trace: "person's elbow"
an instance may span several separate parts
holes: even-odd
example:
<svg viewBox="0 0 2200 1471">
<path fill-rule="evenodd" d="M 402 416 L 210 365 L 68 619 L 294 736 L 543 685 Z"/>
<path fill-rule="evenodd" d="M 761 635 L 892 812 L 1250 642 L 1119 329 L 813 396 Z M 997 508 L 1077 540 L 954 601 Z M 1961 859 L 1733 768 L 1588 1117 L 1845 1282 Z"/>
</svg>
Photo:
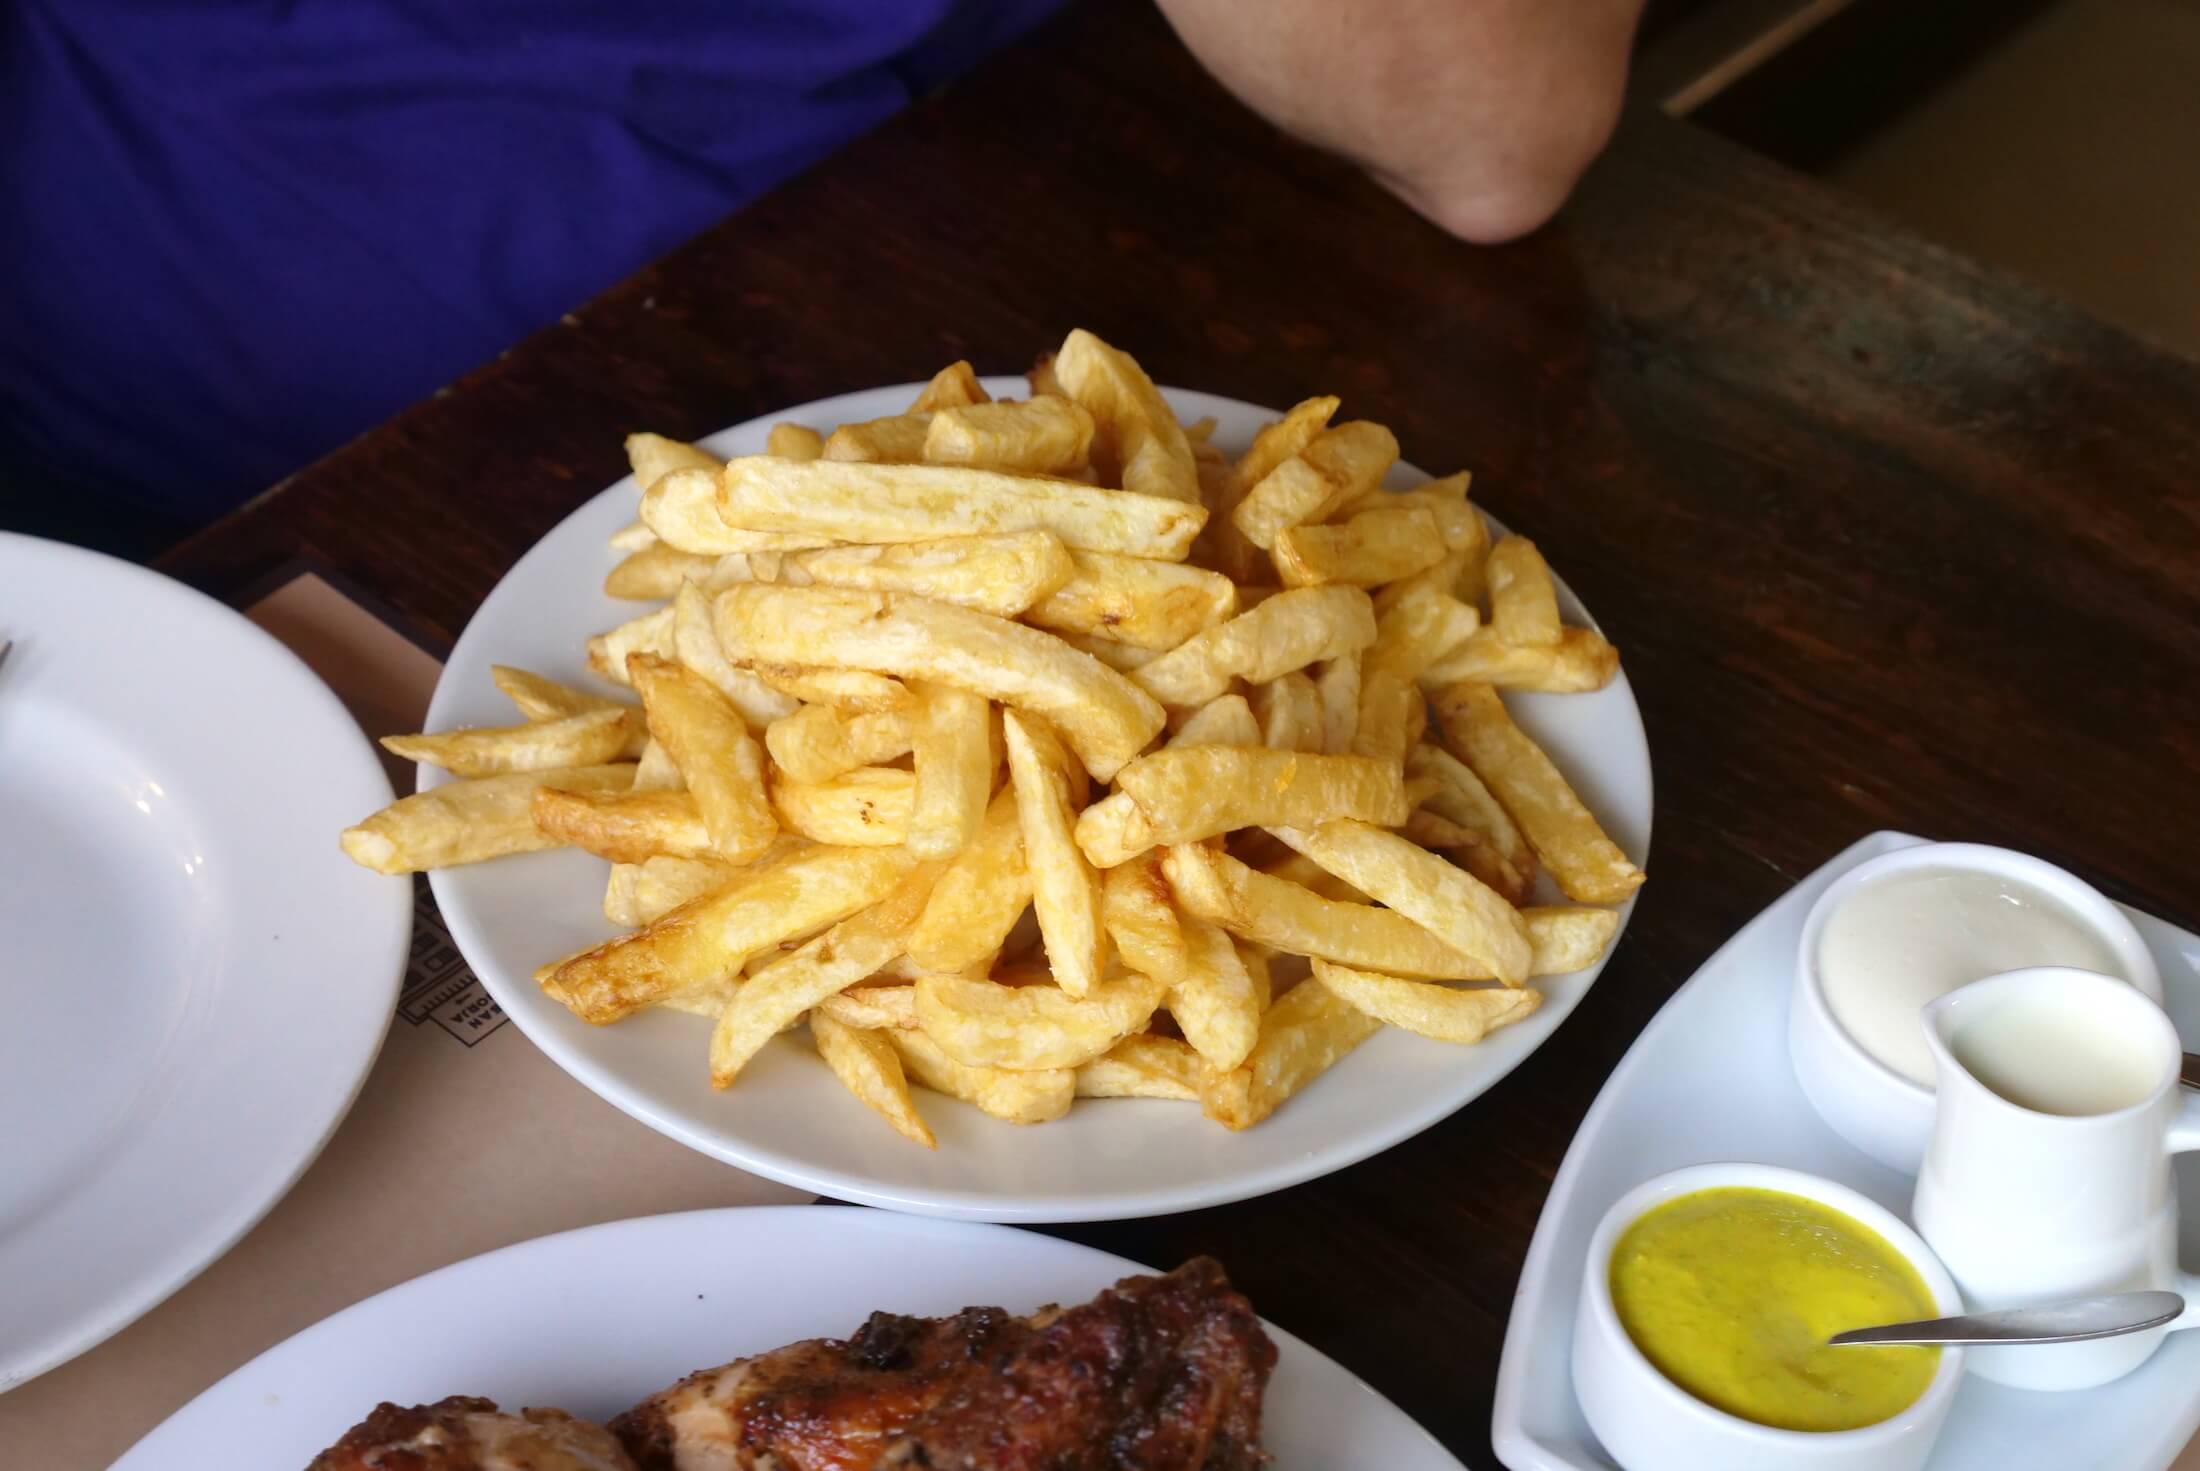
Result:
<svg viewBox="0 0 2200 1471">
<path fill-rule="evenodd" d="M 1586 171 L 1610 141 L 1620 111 L 1616 93 L 1580 97 L 1572 108 L 1549 119 L 1552 124 L 1479 153 L 1462 150 L 1410 172 L 1378 174 L 1395 193 L 1431 222 L 1460 239 L 1479 245 L 1497 245 L 1528 236 L 1550 222 L 1567 202 Z"/>
</svg>

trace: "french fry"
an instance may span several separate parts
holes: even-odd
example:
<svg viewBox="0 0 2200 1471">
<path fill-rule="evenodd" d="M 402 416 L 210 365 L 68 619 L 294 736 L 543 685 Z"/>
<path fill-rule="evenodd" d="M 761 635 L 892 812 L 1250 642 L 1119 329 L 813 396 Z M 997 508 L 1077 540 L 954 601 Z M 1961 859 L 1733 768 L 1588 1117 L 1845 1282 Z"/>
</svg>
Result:
<svg viewBox="0 0 2200 1471">
<path fill-rule="evenodd" d="M 1562 632 L 1554 585 L 1548 567 L 1533 542 L 1519 536 L 1507 536 L 1490 549 L 1485 569 L 1492 612 L 1492 626 L 1500 641 L 1516 647 L 1549 647 L 1558 644 Z"/>
<path fill-rule="evenodd" d="M 1189 919 L 1183 926 L 1191 962 L 1184 974 L 1174 981 L 1167 992 L 1167 1007 L 1193 1048 L 1210 1068 L 1226 1072 L 1245 1062 L 1259 1038 L 1261 1016 L 1266 1007 L 1265 986 L 1258 987 L 1229 935 L 1216 925 Z"/>
<path fill-rule="evenodd" d="M 1263 860 L 1257 864 L 1258 871 L 1270 878 L 1284 881 L 1307 889 L 1324 898 L 1350 904 L 1367 905 L 1372 902 L 1368 897 L 1303 854 L 1282 847 L 1279 842 L 1279 855 L 1272 860 Z"/>
<path fill-rule="evenodd" d="M 708 579 L 717 564 L 717 558 L 679 550 L 659 541 L 646 548 L 630 553 L 607 574 L 603 584 L 604 595 L 617 599 L 652 601 L 669 599 L 687 579 Z"/>
<path fill-rule="evenodd" d="M 1369 1017 L 1431 1039 L 1456 1044 L 1475 1044 L 1491 1031 L 1525 1018 L 1539 1007 L 1543 993 L 1533 988 L 1492 988 L 1462 989 L 1342 966 L 1317 958 L 1312 963 L 1314 979 Z"/>
<path fill-rule="evenodd" d="M 846 848 L 813 846 L 743 869 L 731 883 L 668 912 L 651 925 L 562 962 L 543 982 L 544 990 L 592 1026 L 612 1023 L 647 1005 L 729 979 L 751 955 L 814 933 L 879 901 L 907 876 L 916 861 L 899 848 Z"/>
<path fill-rule="evenodd" d="M 1270 826 L 1271 833 L 1386 907 L 1413 920 L 1451 948 L 1478 961 L 1509 986 L 1523 985 L 1532 968 L 1533 948 L 1526 923 L 1511 905 L 1472 875 L 1398 835 L 1362 821 L 1342 817 L 1308 828 Z"/>
<path fill-rule="evenodd" d="M 1071 647 L 1088 654 L 1115 670 L 1127 673 L 1161 658 L 1168 651 L 1143 647 L 1108 637 L 1056 629 L 1056 636 Z"/>
<path fill-rule="evenodd" d="M 1240 495 L 1252 489 L 1284 462 L 1297 456 L 1325 430 L 1340 405 L 1340 400 L 1333 396 L 1318 396 L 1301 401 L 1280 419 L 1265 426 L 1257 432 L 1251 445 L 1234 467 Z"/>
<path fill-rule="evenodd" d="M 1427 666 L 1473 635 L 1480 625 L 1478 610 L 1449 594 L 1423 588 L 1412 596 L 1398 600 L 1378 614 L 1378 637 L 1365 656 L 1364 673 L 1385 672 L 1407 681 L 1416 680 Z"/>
<path fill-rule="evenodd" d="M 1184 978 L 1193 965 L 1193 957 L 1157 854 L 1146 854 L 1104 871 L 1101 882 L 1103 924 L 1126 966 L 1171 986 Z"/>
<path fill-rule="evenodd" d="M 1082 999 L 1052 984 L 1004 985 L 991 980 L 927 973 L 915 983 L 919 1026 L 951 1057 L 967 1065 L 1026 1071 L 1077 1067 L 1106 1053 L 1121 1039 L 1143 1028 L 1160 1004 L 1165 988 L 1160 981 L 1132 972 L 1095 982 Z"/>
<path fill-rule="evenodd" d="M 1263 743 L 1261 726 L 1245 696 L 1226 694 L 1206 703 L 1188 715 L 1170 738 L 1168 745 L 1220 745 L 1257 746 Z"/>
<path fill-rule="evenodd" d="M 1071 331 L 1054 358 L 1053 373 L 1067 395 L 1088 410 L 1095 423 L 1106 427 L 1121 467 L 1121 483 L 1126 491 L 1197 504 L 1200 496 L 1188 437 L 1146 373 L 1132 357 L 1085 330 Z"/>
<path fill-rule="evenodd" d="M 1335 519 L 1348 519 L 1371 509 L 1414 509 L 1427 511 L 1436 522 L 1446 552 L 1471 553 L 1477 562 L 1487 553 L 1488 541 L 1486 526 L 1468 500 L 1471 477 L 1464 471 L 1402 491 L 1392 491 L 1376 486 L 1343 503 L 1333 514 Z"/>
<path fill-rule="evenodd" d="M 1117 774 L 1117 794 L 1128 797 L 1151 827 L 1155 843 L 1180 844 L 1247 827 L 1318 823 L 1333 817 L 1360 817 L 1383 824 L 1403 823 L 1408 811 L 1400 768 L 1355 756 L 1332 756 L 1262 747 L 1172 746 L 1136 760 Z"/>
<path fill-rule="evenodd" d="M 849 668 L 810 668 L 787 664 L 758 664 L 747 666 L 765 686 L 793 699 L 797 703 L 825 704 L 853 712 L 886 712 L 907 710 L 912 699 L 901 681 L 864 670 Z"/>
<path fill-rule="evenodd" d="M 1532 892 L 1539 869 L 1534 852 L 1511 817 L 1472 770 L 1440 747 L 1421 744 L 1408 756 L 1407 772 L 1416 778 L 1433 777 L 1439 783 L 1437 791 L 1424 800 L 1429 810 L 1474 835 L 1476 842 L 1459 856 L 1468 871 L 1517 907 L 1524 905 Z"/>
<path fill-rule="evenodd" d="M 1434 516 L 1426 508 L 1376 506 L 1337 524 L 1288 526 L 1277 534 L 1272 552 L 1278 575 L 1284 586 L 1304 586 L 1336 582 L 1371 588 L 1413 575 L 1441 561 L 1447 552 Z"/>
<path fill-rule="evenodd" d="M 771 686 L 754 672 L 734 666 L 723 654 L 713 624 L 711 596 L 700 585 L 684 583 L 673 598 L 672 655 L 722 693 L 750 726 L 764 727 L 795 712 L 801 703 L 798 699 Z"/>
<path fill-rule="evenodd" d="M 382 736 L 380 745 L 402 759 L 438 766 L 462 777 L 481 777 L 513 772 L 550 770 L 603 764 L 640 755 L 644 733 L 635 711 L 612 707 L 509 727 L 479 727 L 432 734 Z"/>
<path fill-rule="evenodd" d="M 1045 717 L 1066 739 L 1095 778 L 1106 780 L 1161 729 L 1165 715 L 1158 704 L 1123 676 L 1044 633 L 954 605 L 900 595 L 833 589 L 751 585 L 729 588 L 717 599 L 716 624 L 721 644 L 736 661 L 813 664 L 873 671 L 950 684 Z"/>
<path fill-rule="evenodd" d="M 1071 1070 L 1015 1071 L 966 1065 L 953 1059 L 922 1031 L 897 1029 L 880 1033 L 895 1047 L 909 1073 L 923 1086 L 973 1104 L 991 1116 L 1019 1124 L 1045 1123 L 1066 1114 L 1074 1101 L 1076 1074 Z"/>
<path fill-rule="evenodd" d="M 1131 678 L 1151 696 L 1169 706 L 1201 705 L 1225 692 L 1233 676 L 1260 684 L 1315 662 L 1347 656 L 1374 644 L 1377 630 L 1372 604 L 1361 589 L 1340 585 L 1282 591 L 1233 618 L 1192 637 L 1176 649 L 1132 671 Z"/>
<path fill-rule="evenodd" d="M 1173 649 L 1198 632 L 1231 618 L 1237 610 L 1237 588 L 1222 574 L 1179 563 L 1085 551 L 1072 551 L 1075 573 L 1050 593 L 1031 604 L 1023 616 L 1038 626 L 1100 635 L 1118 641 L 1156 649 Z"/>
<path fill-rule="evenodd" d="M 1354 750 L 1361 694 L 1362 655 L 1350 655 L 1327 661 L 1321 666 L 1315 680 L 1322 713 L 1322 751 L 1327 754 L 1352 754 Z"/>
<path fill-rule="evenodd" d="M 1046 396 L 1023 402 L 988 403 L 943 409 L 932 415 L 921 456 L 928 463 L 958 465 L 1023 474 L 1059 475 L 1075 472 L 1086 464 L 1094 431 L 1093 417 L 1083 406 L 1067 398 Z"/>
<path fill-rule="evenodd" d="M 869 543 L 927 540 L 948 536 L 1049 530 L 1071 548 L 1181 561 L 1205 518 L 1204 508 L 1163 497 L 955 466 L 845 463 L 828 460 L 800 463 L 753 456 L 730 461 L 719 483 L 719 511 L 728 526 Z"/>
<path fill-rule="evenodd" d="M 535 791 L 548 783 L 570 790 L 606 792 L 624 789 L 633 779 L 631 763 L 560 770 L 512 773 L 474 780 L 451 781 L 401 799 L 344 831 L 340 846 L 354 862 L 380 873 L 398 875 L 562 846 L 558 839 L 537 830 L 530 815 Z"/>
<path fill-rule="evenodd" d="M 1579 903 L 1620 903 L 1642 884 L 1644 875 L 1609 838 L 1546 754 L 1515 725 L 1494 690 L 1481 684 L 1457 684 L 1435 692 L 1433 699 L 1445 746 L 1475 772 L 1511 816 L 1563 893 Z"/>
<path fill-rule="evenodd" d="M 1037 355 L 1026 375 L 1030 392 L 1033 397 L 1046 396 L 1067 397 L 1054 371 L 1054 353 L 1044 352 Z"/>
<path fill-rule="evenodd" d="M 912 404 L 911 414 L 922 413 L 990 402 L 990 396 L 979 381 L 971 364 L 966 360 L 958 360 L 937 372 Z"/>
<path fill-rule="evenodd" d="M 607 922 L 634 929 L 648 924 L 676 907 L 730 882 L 740 870 L 735 866 L 713 858 L 687 858 L 658 854 L 639 862 L 615 862 L 611 868 L 603 908 Z"/>
<path fill-rule="evenodd" d="M 859 767 L 887 763 L 912 750 L 913 723 L 905 711 L 845 712 L 828 705 L 808 705 L 766 726 L 763 740 L 772 759 L 790 781 L 806 784 L 823 783 Z"/>
<path fill-rule="evenodd" d="M 799 550 L 831 545 L 836 537 L 801 531 L 754 530 L 728 522 L 721 510 L 719 488 L 723 471 L 690 468 L 671 471 L 645 489 L 640 501 L 640 517 L 665 545 L 686 552 L 716 557 L 728 554 Z M 787 464 L 804 463 L 784 460 L 769 462 Z"/>
<path fill-rule="evenodd" d="M 718 457 L 691 444 L 647 432 L 630 434 L 625 441 L 625 448 L 637 487 L 644 492 L 669 472 L 682 469 L 696 469 L 715 473 L 724 463 Z"/>
<path fill-rule="evenodd" d="M 667 607 L 640 616 L 589 640 L 587 646 L 587 662 L 591 671 L 601 677 L 622 685 L 630 684 L 627 661 L 634 653 L 646 653 L 665 658 L 675 657 L 674 632 L 674 609 Z"/>
<path fill-rule="evenodd" d="M 885 986 L 862 985 L 832 995 L 820 1002 L 817 1011 L 851 1028 L 866 1030 L 893 1028 L 915 1030 L 918 1025 L 915 1009 L 913 984 Z"/>
<path fill-rule="evenodd" d="M 1416 713 L 1425 721 L 1423 696 L 1415 684 L 1388 671 L 1363 669 L 1360 693 L 1360 706 L 1353 738 L 1353 753 L 1389 766 L 1401 763 L 1417 738 Z"/>
<path fill-rule="evenodd" d="M 1033 905 L 1057 983 L 1073 999 L 1087 996 L 1098 982 L 1106 959 L 1107 938 L 1102 922 L 1098 879 L 1073 839 L 1074 823 L 1085 794 L 1083 777 L 1051 729 L 1013 709 L 1004 712 L 1004 733 L 1008 763 L 1022 827 L 1025 858 L 1032 882 Z"/>
<path fill-rule="evenodd" d="M 1123 1038 L 1106 1053 L 1076 1069 L 1075 1092 L 1077 1097 L 1106 1098 L 1136 1097 L 1197 1101 L 1204 1068 L 1198 1054 L 1186 1043 L 1173 1038 L 1143 1033 Z"/>
<path fill-rule="evenodd" d="M 767 434 L 766 453 L 779 458 L 806 461 L 821 458 L 823 451 L 823 437 L 813 428 L 790 422 L 780 422 L 773 425 Z"/>
<path fill-rule="evenodd" d="M 1386 427 L 1362 420 L 1324 430 L 1300 451 L 1282 462 L 1248 489 L 1231 514 L 1238 529 L 1255 546 L 1271 551 L 1278 534 L 1287 527 L 1319 520 L 1346 501 L 1378 485 L 1399 454 L 1396 439 Z"/>
<path fill-rule="evenodd" d="M 893 767 L 867 766 L 847 771 L 823 783 L 801 784 L 775 774 L 768 783 L 771 806 L 787 829 L 817 842 L 853 847 L 900 846 L 905 842 L 915 797 L 915 774 Z"/>
<path fill-rule="evenodd" d="M 648 654 L 634 654 L 628 660 L 630 678 L 642 696 L 650 734 L 672 754 L 719 855 L 737 863 L 749 860 L 769 846 L 779 829 L 765 790 L 763 755 L 731 702 L 704 678 L 675 661 Z"/>
<path fill-rule="evenodd" d="M 730 861 L 717 850 L 692 796 L 683 791 L 570 790 L 561 785 L 545 785 L 534 792 L 531 811 L 534 827 L 557 844 L 574 846 L 617 864 L 639 864 L 658 854 L 688 859 L 711 858 Z"/>
<path fill-rule="evenodd" d="M 1243 1066 L 1225 1073 L 1210 1072 L 1203 1080 L 1202 1103 L 1207 1116 L 1237 1131 L 1261 1121 L 1376 1031 L 1381 1023 L 1348 1003 L 1315 979 L 1293 987 L 1269 1009 L 1262 1022 L 1259 1041 Z"/>
<path fill-rule="evenodd" d="M 1324 745 L 1323 713 L 1320 696 L 1312 680 L 1301 671 L 1292 671 L 1264 684 L 1252 686 L 1251 707 L 1260 724 L 1263 744 L 1274 749 L 1321 753 Z"/>
<path fill-rule="evenodd" d="M 1056 592 L 1078 572 L 1069 550 L 1050 532 L 1041 530 L 891 544 L 834 547 L 788 554 L 783 558 L 776 577 L 755 579 L 915 594 L 957 604 L 1001 617 L 1015 617 Z"/>
<path fill-rule="evenodd" d="M 1478 846 L 1482 841 L 1479 835 L 1418 804 L 1398 831 L 1408 840 L 1433 852 L 1453 852 L 1456 862 L 1458 853 Z M 1415 794 L 1409 787 L 1409 797 Z"/>
<path fill-rule="evenodd" d="M 1535 949 L 1534 974 L 1539 976 L 1567 974 L 1586 968 L 1604 955 L 1619 927 L 1619 914 L 1610 908 L 1528 907 L 1521 912 L 1530 929 Z"/>
<path fill-rule="evenodd" d="M 612 534 L 607 543 L 615 550 L 630 552 L 641 550 L 658 542 L 656 534 L 643 522 L 637 519 Z"/>
<path fill-rule="evenodd" d="M 936 1148 L 936 1137 L 914 1106 L 899 1053 L 883 1033 L 849 1028 L 822 1012 L 811 1017 L 811 1034 L 822 1058 L 847 1089 L 905 1137 L 929 1149 Z"/>
<path fill-rule="evenodd" d="M 1468 682 L 1549 693 L 1585 692 L 1603 688 L 1616 674 L 1620 663 L 1617 650 L 1592 629 L 1564 628 L 1556 644 L 1545 646 L 1517 646 L 1503 642 L 1494 627 L 1486 628 L 1451 649 L 1420 675 L 1425 687 L 1436 688 Z"/>
<path fill-rule="evenodd" d="M 973 839 L 982 823 L 998 765 L 991 708 L 985 698 L 948 685 L 921 683 L 911 688 L 915 703 L 909 724 L 914 776 L 914 794 L 906 841 L 912 852 L 924 857 L 946 857 L 959 852 Z"/>
<path fill-rule="evenodd" d="M 637 706 L 573 688 L 526 670 L 504 665 L 493 665 L 490 672 L 494 683 L 528 721 L 549 721 L 601 710 L 639 711 Z"/>
<path fill-rule="evenodd" d="M 685 791 L 685 781 L 670 753 L 655 739 L 645 739 L 641 753 L 637 759 L 635 777 L 632 790 L 638 792 Z"/>
<path fill-rule="evenodd" d="M 923 461 L 930 412 L 912 412 L 906 414 L 841 425 L 824 439 L 821 460 L 835 462 L 890 464 L 913 464 Z"/>
<path fill-rule="evenodd" d="M 928 969 L 958 971 L 997 952 L 1032 899 L 1033 885 L 1025 860 L 1021 820 L 1013 786 L 1004 788 L 992 800 L 976 837 L 956 856 L 935 886 L 925 911 L 910 937 L 909 954 Z"/>
</svg>

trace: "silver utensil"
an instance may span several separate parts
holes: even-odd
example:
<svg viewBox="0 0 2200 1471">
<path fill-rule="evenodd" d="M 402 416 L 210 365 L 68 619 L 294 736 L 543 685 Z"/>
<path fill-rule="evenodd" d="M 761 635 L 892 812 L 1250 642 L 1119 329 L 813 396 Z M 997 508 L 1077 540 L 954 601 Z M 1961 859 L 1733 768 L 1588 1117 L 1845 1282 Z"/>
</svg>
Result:
<svg viewBox="0 0 2200 1471">
<path fill-rule="evenodd" d="M 4 664 L 7 657 L 12 648 L 12 640 L 0 640 L 0 664 Z"/>
<path fill-rule="evenodd" d="M 1898 1323 L 1843 1332 L 1829 1340 L 1829 1347 L 1868 1344 L 1985 1345 L 2065 1343 L 2112 1337 L 2160 1327 L 2184 1312 L 2185 1300 L 2175 1292 L 2148 1290 L 2105 1295 L 2054 1303 L 1932 1320 Z"/>
</svg>

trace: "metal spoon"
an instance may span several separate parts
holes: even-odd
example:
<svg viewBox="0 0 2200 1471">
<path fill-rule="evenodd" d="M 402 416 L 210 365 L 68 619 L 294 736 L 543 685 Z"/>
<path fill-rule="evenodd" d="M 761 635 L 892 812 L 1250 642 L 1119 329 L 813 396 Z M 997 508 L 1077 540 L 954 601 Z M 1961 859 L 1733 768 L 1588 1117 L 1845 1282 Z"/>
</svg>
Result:
<svg viewBox="0 0 2200 1471">
<path fill-rule="evenodd" d="M 1898 1323 L 1843 1332 L 1829 1340 L 1829 1347 L 1866 1344 L 1989 1345 L 2066 1343 L 2118 1336 L 2160 1327 L 2184 1312 L 2184 1298 L 2172 1292 L 2149 1289 L 1941 1319 Z"/>
</svg>

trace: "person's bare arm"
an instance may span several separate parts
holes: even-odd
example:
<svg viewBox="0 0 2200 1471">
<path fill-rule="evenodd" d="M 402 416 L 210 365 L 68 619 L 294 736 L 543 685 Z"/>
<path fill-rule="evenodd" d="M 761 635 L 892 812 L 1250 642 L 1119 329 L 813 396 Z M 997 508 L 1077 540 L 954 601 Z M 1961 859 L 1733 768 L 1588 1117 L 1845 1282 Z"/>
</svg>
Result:
<svg viewBox="0 0 2200 1471">
<path fill-rule="evenodd" d="M 1549 220 L 1609 137 L 1621 104 L 1632 34 L 1643 0 L 1160 0 L 1161 8 L 1193 53 L 1240 99 L 1294 135 L 1352 158 L 1426 217 L 1465 239 L 1489 244 L 1525 234 Z"/>
</svg>

